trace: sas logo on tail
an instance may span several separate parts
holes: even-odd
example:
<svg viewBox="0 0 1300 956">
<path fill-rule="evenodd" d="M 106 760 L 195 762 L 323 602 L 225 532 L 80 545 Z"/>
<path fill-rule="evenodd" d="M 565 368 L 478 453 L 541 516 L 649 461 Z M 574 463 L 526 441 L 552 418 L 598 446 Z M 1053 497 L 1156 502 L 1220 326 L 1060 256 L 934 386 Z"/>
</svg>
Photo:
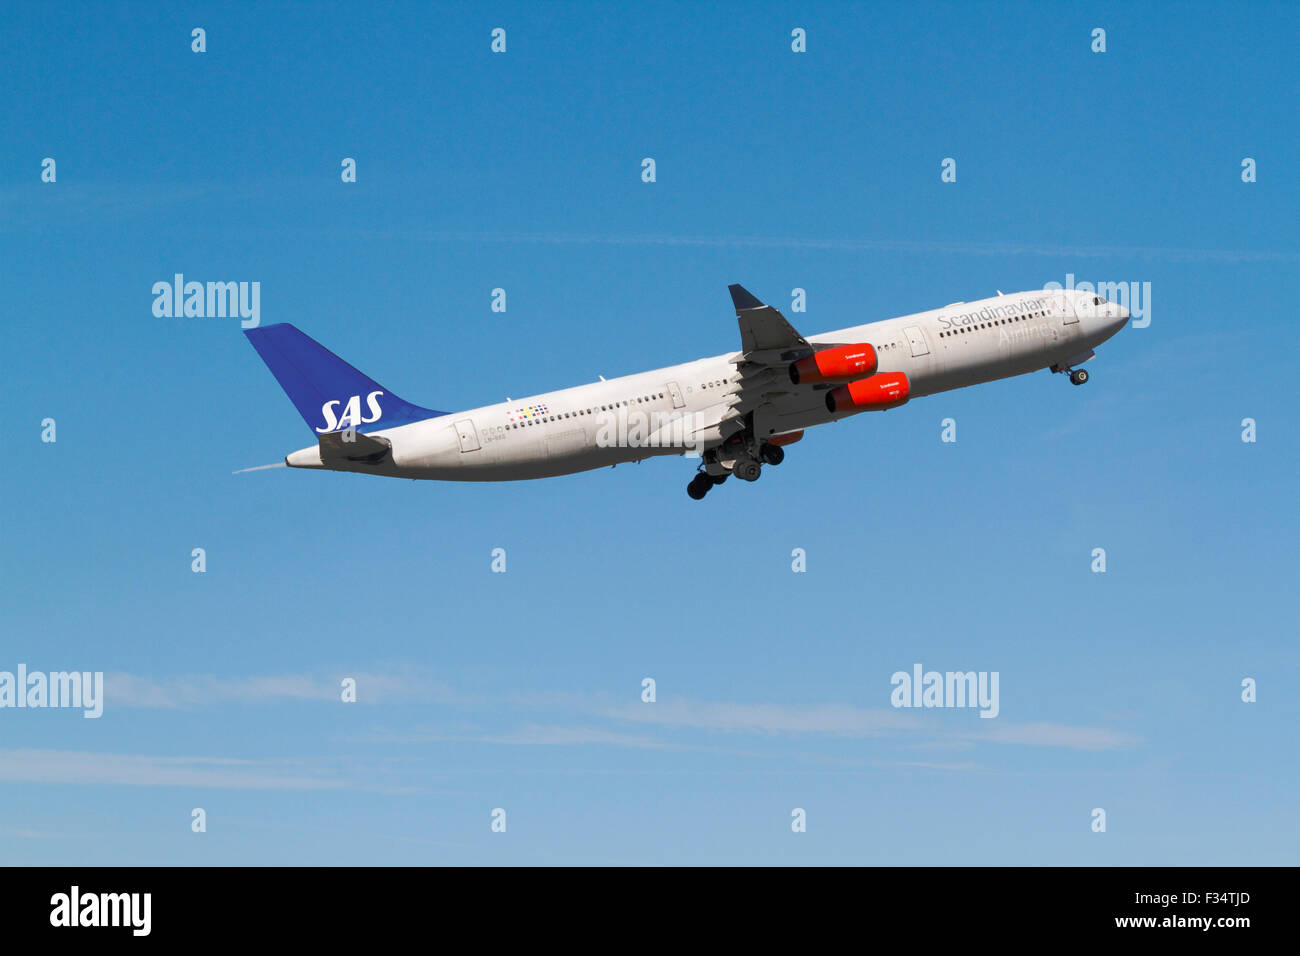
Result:
<svg viewBox="0 0 1300 956">
<path fill-rule="evenodd" d="M 361 399 L 358 394 L 349 398 L 341 416 L 336 415 L 335 407 L 344 403 L 340 400 L 332 400 L 322 405 L 321 411 L 326 423 L 325 428 L 315 428 L 316 432 L 321 434 L 359 425 L 378 421 L 383 415 L 377 398 L 385 393 L 379 390 L 369 393 L 366 397 L 366 401 L 369 417 L 363 417 L 361 413 Z"/>
</svg>

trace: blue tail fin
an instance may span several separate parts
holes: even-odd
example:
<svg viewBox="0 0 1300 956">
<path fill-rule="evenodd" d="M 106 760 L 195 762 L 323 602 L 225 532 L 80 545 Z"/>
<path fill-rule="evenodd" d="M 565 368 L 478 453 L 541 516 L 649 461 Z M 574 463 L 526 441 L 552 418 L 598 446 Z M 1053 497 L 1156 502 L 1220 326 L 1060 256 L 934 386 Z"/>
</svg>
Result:
<svg viewBox="0 0 1300 956">
<path fill-rule="evenodd" d="M 365 433 L 432 418 L 446 413 L 410 404 L 390 392 L 289 323 L 282 323 L 245 330 L 245 335 L 313 431 L 319 435 L 352 427 L 358 432 Z"/>
</svg>

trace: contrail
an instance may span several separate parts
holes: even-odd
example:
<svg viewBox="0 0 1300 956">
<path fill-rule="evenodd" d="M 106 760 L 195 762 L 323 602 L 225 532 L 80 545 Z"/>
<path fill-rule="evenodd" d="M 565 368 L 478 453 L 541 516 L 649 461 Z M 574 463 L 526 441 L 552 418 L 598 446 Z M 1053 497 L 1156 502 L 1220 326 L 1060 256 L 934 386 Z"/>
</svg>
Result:
<svg viewBox="0 0 1300 956">
<path fill-rule="evenodd" d="M 485 233 L 397 229 L 350 232 L 350 236 L 362 235 L 373 239 L 406 241 L 523 244 L 649 245 L 686 247 L 799 248 L 851 252 L 888 252 L 990 256 L 1027 255 L 1064 258 L 1093 258 L 1104 257 L 1216 262 L 1300 262 L 1300 250 L 1224 249 L 1148 246 L 1080 246 L 1002 241 L 959 241 L 880 239 L 849 237 L 819 238 L 815 237 L 671 235 L 639 234 L 626 235 L 559 233 Z"/>
<path fill-rule="evenodd" d="M 232 472 L 232 474 L 238 474 L 248 472 L 277 468 L 282 468 L 287 467 L 284 462 L 276 463 L 242 469 Z"/>
</svg>

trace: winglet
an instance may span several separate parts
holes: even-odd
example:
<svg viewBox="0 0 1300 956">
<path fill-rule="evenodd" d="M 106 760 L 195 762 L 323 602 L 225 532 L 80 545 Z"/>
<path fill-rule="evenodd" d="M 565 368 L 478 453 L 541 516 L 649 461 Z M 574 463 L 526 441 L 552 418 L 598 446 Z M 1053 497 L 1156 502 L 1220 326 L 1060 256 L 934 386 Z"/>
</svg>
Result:
<svg viewBox="0 0 1300 956">
<path fill-rule="evenodd" d="M 732 284 L 728 286 L 737 313 L 746 310 L 763 307 L 764 303 L 760 301 L 742 286 L 738 284 Z"/>
<path fill-rule="evenodd" d="M 763 303 L 741 285 L 732 283 L 729 288 L 736 311 L 741 335 L 743 353 L 748 354 L 768 349 L 785 350 L 809 348 L 809 344 L 777 309 Z"/>
</svg>

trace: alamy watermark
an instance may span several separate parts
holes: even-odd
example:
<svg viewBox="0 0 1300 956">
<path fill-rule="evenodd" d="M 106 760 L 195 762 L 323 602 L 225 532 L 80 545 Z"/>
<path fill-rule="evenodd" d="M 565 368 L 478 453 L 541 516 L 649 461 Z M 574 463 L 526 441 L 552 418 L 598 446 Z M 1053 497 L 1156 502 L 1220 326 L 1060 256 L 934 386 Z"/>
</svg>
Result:
<svg viewBox="0 0 1300 956">
<path fill-rule="evenodd" d="M 979 707 L 981 718 L 995 718 L 999 712 L 999 672 L 948 672 L 924 671 L 921 663 L 915 663 L 911 672 L 897 671 L 891 677 L 891 705 L 896 708 L 925 707 Z"/>
<path fill-rule="evenodd" d="M 698 457 L 703 453 L 705 442 L 701 433 L 706 429 L 709 416 L 703 412 L 663 411 L 647 412 L 636 409 L 620 408 L 615 412 L 604 412 L 599 415 L 595 443 L 597 447 L 658 448 L 682 448 L 687 456 Z"/>
<path fill-rule="evenodd" d="M 63 928 L 92 927 L 113 927 L 130 928 L 135 937 L 149 936 L 151 929 L 151 910 L 152 894 L 148 892 L 114 893 L 83 892 L 78 885 L 72 885 L 68 893 L 57 893 L 50 897 L 51 910 L 49 921 L 51 926 Z"/>
<path fill-rule="evenodd" d="M 1043 287 L 1045 291 L 1077 290 L 1099 296 L 1107 302 L 1122 306 L 1129 311 L 1133 328 L 1147 328 L 1151 321 L 1151 282 L 1076 282 L 1074 274 L 1069 272 L 1064 286 L 1054 281 L 1046 283 Z M 1075 304 L 1076 311 L 1087 315 L 1095 305 L 1091 299 Z"/>
<path fill-rule="evenodd" d="M 0 671 L 0 708 L 81 708 L 86 719 L 99 718 L 103 711 L 103 672 L 28 672 L 26 664 L 19 663 L 15 672 Z"/>
<path fill-rule="evenodd" d="M 171 282 L 163 280 L 154 283 L 151 290 L 154 296 L 153 313 L 155 317 L 187 317 L 210 318 L 241 317 L 241 328 L 256 328 L 260 322 L 260 281 L 214 282 L 185 281 L 183 274 L 177 272 Z"/>
</svg>

